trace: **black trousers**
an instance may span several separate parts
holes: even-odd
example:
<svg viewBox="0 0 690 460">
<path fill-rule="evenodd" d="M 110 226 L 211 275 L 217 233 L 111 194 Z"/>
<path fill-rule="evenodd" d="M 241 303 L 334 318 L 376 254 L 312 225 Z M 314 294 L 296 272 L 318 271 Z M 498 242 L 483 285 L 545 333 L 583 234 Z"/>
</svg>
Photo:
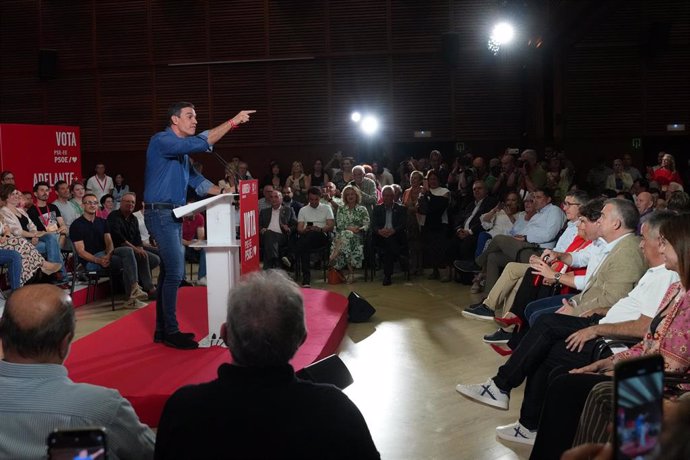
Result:
<svg viewBox="0 0 690 460">
<path fill-rule="evenodd" d="M 309 283 L 311 279 L 310 264 L 310 255 L 314 250 L 325 247 L 328 243 L 329 239 L 327 234 L 323 232 L 315 232 L 306 232 L 300 235 L 296 244 L 296 255 L 300 258 L 303 280 L 304 283 Z"/>
<path fill-rule="evenodd" d="M 280 258 L 280 254 L 287 246 L 288 240 L 288 236 L 282 233 L 278 233 L 270 230 L 268 230 L 261 234 L 260 236 L 262 251 L 264 265 L 264 269 L 279 267 L 278 261 Z"/>
<path fill-rule="evenodd" d="M 374 244 L 381 257 L 383 268 L 384 276 L 389 277 L 393 274 L 395 261 L 402 255 L 406 255 L 407 249 L 400 241 L 400 240 L 393 235 L 387 238 L 384 238 L 378 235 L 374 235 Z"/>
<path fill-rule="evenodd" d="M 499 368 L 497 374 L 493 379 L 496 385 L 503 391 L 508 392 L 522 384 L 527 379 L 520 415 L 520 424 L 531 430 L 537 429 L 545 395 L 549 382 L 562 373 L 591 363 L 596 347 L 597 340 L 588 341 L 581 352 L 567 350 L 565 340 L 572 333 L 596 323 L 603 317 L 596 315 L 586 318 L 557 314 L 542 315 L 525 336 L 506 363 Z"/>
<path fill-rule="evenodd" d="M 558 459 L 564 451 L 571 447 L 577 430 L 579 420 L 589 394 L 593 387 L 601 382 L 610 380 L 610 377 L 599 374 L 569 374 L 565 373 L 554 379 L 549 386 L 545 396 L 544 406 L 538 428 L 538 434 L 530 458 L 534 460 L 549 459 Z"/>
<path fill-rule="evenodd" d="M 478 238 L 477 235 L 469 235 L 463 239 L 458 238 L 457 236 L 453 235 L 450 244 L 450 249 L 451 259 L 456 260 L 456 259 L 463 260 L 474 260 L 476 251 Z"/>
</svg>

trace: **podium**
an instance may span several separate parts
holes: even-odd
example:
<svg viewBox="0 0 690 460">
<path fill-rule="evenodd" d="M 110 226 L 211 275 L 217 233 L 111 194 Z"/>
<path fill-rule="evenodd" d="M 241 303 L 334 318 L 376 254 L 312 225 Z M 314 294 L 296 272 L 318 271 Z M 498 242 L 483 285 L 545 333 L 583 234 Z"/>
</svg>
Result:
<svg viewBox="0 0 690 460">
<path fill-rule="evenodd" d="M 240 267 L 239 258 L 240 244 L 237 240 L 235 228 L 239 224 L 236 220 L 233 203 L 240 196 L 237 194 L 221 194 L 173 209 L 175 216 L 179 218 L 206 210 L 207 240 L 194 243 L 190 247 L 205 248 L 207 268 L 207 292 L 208 326 L 209 335 L 199 342 L 199 347 L 207 347 L 224 344 L 220 336 L 220 329 L 226 318 L 229 292 L 238 280 L 240 276 Z"/>
</svg>

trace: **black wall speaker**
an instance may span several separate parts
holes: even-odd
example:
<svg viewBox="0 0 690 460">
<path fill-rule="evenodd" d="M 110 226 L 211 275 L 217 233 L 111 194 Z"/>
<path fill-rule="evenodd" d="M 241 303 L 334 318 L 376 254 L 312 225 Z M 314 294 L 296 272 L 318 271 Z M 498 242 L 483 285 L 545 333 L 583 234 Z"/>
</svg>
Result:
<svg viewBox="0 0 690 460">
<path fill-rule="evenodd" d="M 40 80 L 44 80 L 53 79 L 57 77 L 57 67 L 58 63 L 57 59 L 57 50 L 42 49 L 39 51 L 39 55 L 38 74 Z"/>
<path fill-rule="evenodd" d="M 376 311 L 374 307 L 362 297 L 353 290 L 348 297 L 348 320 L 353 323 L 366 322 L 370 317 L 374 315 Z"/>
<path fill-rule="evenodd" d="M 444 62 L 448 65 L 454 67 L 458 65 L 460 60 L 460 50 L 459 35 L 456 33 L 446 33 L 442 35 L 442 54 Z"/>
<path fill-rule="evenodd" d="M 308 366 L 302 369 L 296 373 L 297 377 L 303 380 L 307 380 L 317 383 L 324 383 L 331 384 L 342 390 L 352 384 L 354 380 L 348 369 L 339 357 L 335 355 L 331 355 Z"/>
</svg>

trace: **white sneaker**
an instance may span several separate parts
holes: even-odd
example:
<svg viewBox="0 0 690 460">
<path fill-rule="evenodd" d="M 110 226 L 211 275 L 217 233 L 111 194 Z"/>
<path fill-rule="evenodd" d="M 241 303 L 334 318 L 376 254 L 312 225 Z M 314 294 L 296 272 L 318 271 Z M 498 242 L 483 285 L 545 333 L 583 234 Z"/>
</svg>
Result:
<svg viewBox="0 0 690 460">
<path fill-rule="evenodd" d="M 130 298 L 124 303 L 123 307 L 126 309 L 139 309 L 147 306 L 149 304 L 144 302 L 143 302 L 136 298 Z"/>
<path fill-rule="evenodd" d="M 130 299 L 133 298 L 144 301 L 144 300 L 148 300 L 148 293 L 147 293 L 137 284 L 130 294 Z"/>
<path fill-rule="evenodd" d="M 503 426 L 496 427 L 496 434 L 500 439 L 529 445 L 534 445 L 537 434 L 537 431 L 531 431 L 526 428 L 518 421 L 517 422 Z"/>
<path fill-rule="evenodd" d="M 482 384 L 474 384 L 468 385 L 458 384 L 456 387 L 456 391 L 465 396 L 480 402 L 503 410 L 507 410 L 509 406 L 509 395 L 500 391 L 491 378 Z"/>
<path fill-rule="evenodd" d="M 291 268 L 291 262 L 289 258 L 287 256 L 283 256 L 281 259 L 282 262 L 286 268 Z"/>
<path fill-rule="evenodd" d="M 207 281 L 206 277 L 201 277 L 203 278 L 198 279 L 196 285 L 199 286 L 207 286 Z"/>
</svg>

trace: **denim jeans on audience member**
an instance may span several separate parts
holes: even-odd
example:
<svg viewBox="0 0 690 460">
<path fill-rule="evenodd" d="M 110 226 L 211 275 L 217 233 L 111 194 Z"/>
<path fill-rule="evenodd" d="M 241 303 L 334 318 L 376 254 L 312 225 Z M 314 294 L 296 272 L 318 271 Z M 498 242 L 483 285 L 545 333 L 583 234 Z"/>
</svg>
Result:
<svg viewBox="0 0 690 460">
<path fill-rule="evenodd" d="M 159 209 L 155 210 L 147 209 L 144 214 L 146 226 L 157 243 L 161 263 L 159 273 L 156 308 L 156 333 L 171 334 L 178 332 L 179 328 L 176 316 L 177 293 L 180 282 L 184 279 L 185 262 L 184 257 L 184 247 L 182 243 L 182 220 L 174 217 L 172 210 Z"/>
<path fill-rule="evenodd" d="M 488 242 L 492 239 L 492 235 L 488 232 L 480 232 L 477 237 L 477 240 L 475 254 L 475 259 L 480 256 Z"/>
<path fill-rule="evenodd" d="M 529 303 L 525 308 L 524 314 L 530 325 L 533 326 L 539 316 L 550 313 L 554 313 L 563 306 L 562 300 L 571 298 L 575 294 L 563 294 L 537 300 Z"/>
<path fill-rule="evenodd" d="M 42 254 L 47 261 L 62 264 L 61 272 L 63 276 L 66 276 L 66 271 L 60 251 L 59 236 L 57 233 L 47 233 L 39 238 L 39 242 L 36 248 L 38 252 Z"/>
<path fill-rule="evenodd" d="M 0 265 L 7 265 L 7 277 L 9 285 L 12 290 L 18 289 L 21 285 L 22 258 L 19 252 L 7 249 L 0 249 Z"/>
<path fill-rule="evenodd" d="M 200 279 L 206 277 L 207 272 L 206 261 L 206 256 L 205 249 L 200 250 L 200 256 L 198 274 L 198 278 Z"/>
</svg>

